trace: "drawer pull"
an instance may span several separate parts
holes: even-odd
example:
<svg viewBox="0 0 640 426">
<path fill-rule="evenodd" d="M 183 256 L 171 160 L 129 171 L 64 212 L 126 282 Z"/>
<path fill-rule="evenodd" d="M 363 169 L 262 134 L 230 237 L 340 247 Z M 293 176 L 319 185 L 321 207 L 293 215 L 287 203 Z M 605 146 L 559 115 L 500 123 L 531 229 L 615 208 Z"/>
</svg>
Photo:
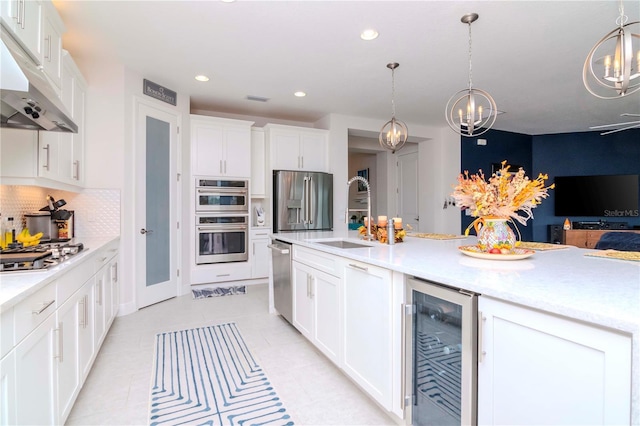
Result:
<svg viewBox="0 0 640 426">
<path fill-rule="evenodd" d="M 40 309 L 31 311 L 33 312 L 31 313 L 35 315 L 39 315 L 43 312 L 50 306 L 54 303 L 55 303 L 55 299 L 47 302 L 43 302 L 43 303 Z"/>
<path fill-rule="evenodd" d="M 367 267 L 363 267 L 355 264 L 349 264 L 350 267 L 364 271 L 368 271 L 368 269 Z"/>
<path fill-rule="evenodd" d="M 220 274 L 216 275 L 216 277 L 227 277 L 231 275 L 229 274 Z"/>
</svg>

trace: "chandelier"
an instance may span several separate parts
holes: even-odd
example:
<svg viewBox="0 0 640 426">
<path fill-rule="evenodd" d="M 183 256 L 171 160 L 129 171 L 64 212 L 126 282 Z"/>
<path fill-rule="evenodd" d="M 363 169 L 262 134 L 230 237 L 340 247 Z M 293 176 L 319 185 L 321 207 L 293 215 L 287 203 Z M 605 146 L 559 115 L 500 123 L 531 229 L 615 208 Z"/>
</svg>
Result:
<svg viewBox="0 0 640 426">
<path fill-rule="evenodd" d="M 445 116 L 448 124 L 453 130 L 463 136 L 468 137 L 477 136 L 482 134 L 489 130 L 493 125 L 496 119 L 497 111 L 496 103 L 489 93 L 481 89 L 473 88 L 472 79 L 472 67 L 471 54 L 472 50 L 471 27 L 471 23 L 477 20 L 479 16 L 475 13 L 462 15 L 461 22 L 469 25 L 469 49 L 468 53 L 469 63 L 469 73 L 468 88 L 455 93 L 448 101 L 445 111 Z"/>
<path fill-rule="evenodd" d="M 619 8 L 620 14 L 616 21 L 617 28 L 607 34 L 595 44 L 587 56 L 583 69 L 583 81 L 586 88 L 592 95 L 602 99 L 616 99 L 637 92 L 640 88 L 640 49 L 638 45 L 640 38 L 640 34 L 632 33 L 632 26 L 639 25 L 640 21 L 628 22 L 628 17 L 624 15 L 624 9 L 621 1 Z M 603 87 L 607 90 L 600 89 L 601 94 L 596 92 L 595 87 Z M 636 41 L 636 55 L 634 59 L 633 45 Z"/>
<path fill-rule="evenodd" d="M 400 65 L 396 62 L 387 64 L 387 67 L 391 69 L 392 75 L 392 118 L 382 126 L 379 136 L 379 142 L 382 147 L 390 150 L 394 153 L 403 147 L 407 140 L 408 136 L 408 129 L 405 123 L 395 118 L 395 105 L 394 101 L 395 93 L 395 89 L 394 70 Z"/>
</svg>

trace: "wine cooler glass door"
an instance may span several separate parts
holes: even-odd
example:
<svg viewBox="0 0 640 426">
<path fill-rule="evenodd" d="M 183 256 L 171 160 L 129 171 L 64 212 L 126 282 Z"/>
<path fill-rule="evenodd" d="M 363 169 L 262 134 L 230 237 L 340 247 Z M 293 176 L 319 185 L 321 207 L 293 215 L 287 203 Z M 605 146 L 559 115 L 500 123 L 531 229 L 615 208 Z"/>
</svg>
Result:
<svg viewBox="0 0 640 426">
<path fill-rule="evenodd" d="M 407 413 L 413 425 L 450 425 L 475 424 L 477 391 L 476 386 L 476 355 L 477 301 L 476 296 L 415 279 L 411 279 L 408 286 L 407 300 L 412 306 L 412 320 L 407 321 L 407 339 L 411 341 L 411 346 L 407 381 L 410 405 Z"/>
</svg>

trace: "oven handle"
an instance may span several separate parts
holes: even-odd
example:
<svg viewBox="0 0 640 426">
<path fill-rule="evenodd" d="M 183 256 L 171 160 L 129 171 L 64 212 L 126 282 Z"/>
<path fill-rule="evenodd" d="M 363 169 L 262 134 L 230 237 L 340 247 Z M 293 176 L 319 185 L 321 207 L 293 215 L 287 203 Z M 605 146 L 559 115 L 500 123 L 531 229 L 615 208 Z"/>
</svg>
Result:
<svg viewBox="0 0 640 426">
<path fill-rule="evenodd" d="M 248 191 L 246 190 L 248 189 L 238 188 L 230 189 L 230 188 L 208 189 L 198 188 L 197 191 L 198 193 L 209 194 L 222 194 L 226 195 L 231 194 L 246 195 Z"/>
<path fill-rule="evenodd" d="M 221 225 L 217 226 L 215 225 L 213 226 L 198 226 L 197 229 L 199 231 L 205 231 L 226 230 L 247 230 L 249 226 L 243 225 Z"/>
</svg>

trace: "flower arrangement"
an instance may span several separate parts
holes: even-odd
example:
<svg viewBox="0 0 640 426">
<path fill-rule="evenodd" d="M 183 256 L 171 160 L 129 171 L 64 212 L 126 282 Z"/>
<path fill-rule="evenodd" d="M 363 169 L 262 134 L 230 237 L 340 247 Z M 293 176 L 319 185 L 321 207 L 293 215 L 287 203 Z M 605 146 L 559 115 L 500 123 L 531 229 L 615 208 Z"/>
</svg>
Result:
<svg viewBox="0 0 640 426">
<path fill-rule="evenodd" d="M 548 190 L 554 188 L 554 184 L 545 186 L 548 175 L 541 173 L 535 180 L 531 180 L 525 175 L 525 171 L 521 167 L 515 174 L 509 171 L 510 167 L 505 160 L 501 164 L 501 168 L 492 175 L 487 182 L 481 169 L 477 175 L 471 175 L 466 171 L 458 176 L 458 184 L 454 187 L 454 191 L 451 195 L 456 201 L 456 205 L 462 209 L 471 208 L 471 216 L 478 217 L 487 217 L 513 219 L 525 225 L 528 219 L 533 218 L 532 210 L 548 196 Z M 517 214 L 522 211 L 523 215 Z"/>
</svg>

